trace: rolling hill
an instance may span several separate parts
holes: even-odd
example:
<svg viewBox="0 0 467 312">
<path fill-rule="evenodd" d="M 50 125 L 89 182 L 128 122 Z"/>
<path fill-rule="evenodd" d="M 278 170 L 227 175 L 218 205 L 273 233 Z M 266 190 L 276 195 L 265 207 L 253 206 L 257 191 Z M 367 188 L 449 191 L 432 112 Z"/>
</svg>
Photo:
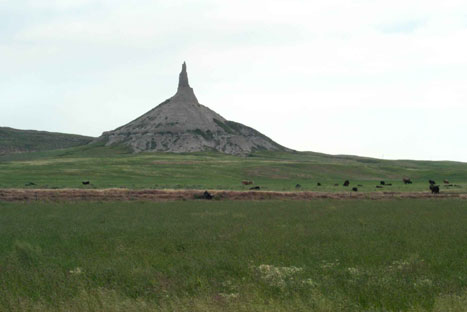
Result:
<svg viewBox="0 0 467 312">
<path fill-rule="evenodd" d="M 60 149 L 87 144 L 95 138 L 85 136 L 70 134 L 58 133 L 42 131 L 28 130 L 22 130 L 5 127 L 0 127 L 0 155 L 5 154 L 30 152 L 51 150 Z"/>
</svg>

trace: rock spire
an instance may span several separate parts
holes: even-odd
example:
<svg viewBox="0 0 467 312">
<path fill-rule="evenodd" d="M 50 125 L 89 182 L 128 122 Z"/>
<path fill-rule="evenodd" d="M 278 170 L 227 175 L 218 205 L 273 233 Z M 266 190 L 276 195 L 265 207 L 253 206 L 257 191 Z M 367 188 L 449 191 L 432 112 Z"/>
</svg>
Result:
<svg viewBox="0 0 467 312">
<path fill-rule="evenodd" d="M 278 150 L 287 151 L 288 149 L 276 143 L 256 130 L 238 123 L 227 120 L 207 107 L 199 103 L 188 81 L 186 63 L 184 62 L 179 77 L 179 82 L 176 94 L 145 114 L 127 124 L 112 131 L 104 132 L 98 140 L 108 145 L 120 144 L 128 146 L 135 152 L 171 152 L 182 153 L 214 150 L 228 154 L 245 155 L 260 150 Z"/>
<path fill-rule="evenodd" d="M 182 70 L 179 75 L 179 80 L 178 89 L 180 92 L 180 89 L 185 88 L 191 88 L 189 85 L 187 72 L 186 67 L 186 62 L 184 62 L 182 66 Z"/>
</svg>

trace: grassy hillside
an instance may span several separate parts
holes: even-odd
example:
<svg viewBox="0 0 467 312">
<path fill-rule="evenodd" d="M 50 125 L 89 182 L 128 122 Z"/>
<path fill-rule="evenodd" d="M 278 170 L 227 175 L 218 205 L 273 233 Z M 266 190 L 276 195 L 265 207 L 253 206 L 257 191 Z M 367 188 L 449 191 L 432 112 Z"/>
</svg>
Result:
<svg viewBox="0 0 467 312">
<path fill-rule="evenodd" d="M 235 189 L 249 189 L 241 184 L 241 180 L 251 180 L 265 190 L 295 190 L 296 183 L 302 186 L 299 190 L 330 191 L 349 191 L 342 186 L 345 179 L 349 179 L 352 187 L 356 186 L 362 191 L 428 191 L 428 179 L 433 179 L 441 184 L 444 179 L 448 179 L 455 186 L 449 187 L 442 186 L 442 191 L 459 192 L 467 192 L 467 163 L 418 161 L 394 161 L 348 156 L 334 156 L 308 152 L 304 153 L 268 152 L 254 154 L 247 157 L 241 157 L 215 153 L 176 154 L 162 153 L 149 153 L 133 154 L 123 147 L 106 147 L 93 144 L 62 150 L 0 156 L 0 188 L 23 187 L 30 182 L 34 183 L 33 188 L 78 188 L 82 187 L 105 188 L 113 187 L 142 188 Z M 375 188 L 381 180 L 394 184 L 381 189 Z M 403 185 L 402 177 L 409 177 L 415 182 L 411 185 Z M 91 186 L 84 186 L 80 183 L 84 180 L 91 180 Z M 319 181 L 322 185 L 316 186 Z"/>
<path fill-rule="evenodd" d="M 309 202 L 289 201 L 237 202 L 196 201 L 160 203 L 141 202 L 81 203 L 0 203 L 0 311 L 8 311 L 291 311 L 437 311 L 464 311 L 467 304 L 467 242 L 465 201 L 456 200 L 404 200 L 370 201 L 318 200 Z"/>
<path fill-rule="evenodd" d="M 21 130 L 4 127 L 0 127 L 0 154 L 18 153 L 35 151 L 39 151 L 59 149 L 82 145 L 86 144 L 93 140 L 94 138 L 78 135 L 29 130 Z"/>
</svg>

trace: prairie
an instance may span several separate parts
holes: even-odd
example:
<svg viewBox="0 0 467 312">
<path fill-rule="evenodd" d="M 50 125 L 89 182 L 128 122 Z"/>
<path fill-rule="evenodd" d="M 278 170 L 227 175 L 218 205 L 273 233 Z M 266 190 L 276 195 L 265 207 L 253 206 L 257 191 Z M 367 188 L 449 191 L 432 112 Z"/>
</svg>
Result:
<svg viewBox="0 0 467 312">
<path fill-rule="evenodd" d="M 250 186 L 241 185 L 241 180 L 250 180 L 254 182 L 253 186 L 259 186 L 266 191 L 301 191 L 342 192 L 357 186 L 359 192 L 380 192 L 384 191 L 405 192 L 429 192 L 428 180 L 433 179 L 441 186 L 441 193 L 467 193 L 467 164 L 458 162 L 393 160 L 384 160 L 351 156 L 335 156 L 308 152 L 284 153 L 260 152 L 243 157 L 211 152 L 190 154 L 150 153 L 132 154 L 122 147 L 109 148 L 92 144 L 68 149 L 43 152 L 3 155 L 0 159 L 0 188 L 98 188 L 161 189 L 206 189 L 229 190 L 248 190 Z M 405 185 L 401 182 L 404 177 L 412 178 L 413 184 Z M 350 187 L 345 189 L 342 185 L 346 179 L 350 179 Z M 382 180 L 391 185 L 377 188 Z M 91 181 L 90 185 L 83 186 L 81 181 Z M 449 186 L 442 184 L 445 179 L 449 180 Z M 301 187 L 295 188 L 298 183 Z"/>
<path fill-rule="evenodd" d="M 28 202 L 0 203 L 0 311 L 356 311 L 464 311 L 467 304 L 467 203 L 458 199 L 435 199 L 349 200 L 318 199 L 309 201 L 206 201 L 196 200 L 161 202 L 134 201 L 102 202 Z"/>
</svg>

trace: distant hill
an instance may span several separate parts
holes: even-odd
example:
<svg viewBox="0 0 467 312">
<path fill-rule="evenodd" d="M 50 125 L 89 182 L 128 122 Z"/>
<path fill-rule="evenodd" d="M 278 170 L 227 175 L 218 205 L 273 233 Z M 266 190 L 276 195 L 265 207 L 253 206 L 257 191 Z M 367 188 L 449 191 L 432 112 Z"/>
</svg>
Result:
<svg viewBox="0 0 467 312">
<path fill-rule="evenodd" d="M 8 127 L 0 127 L 0 154 L 22 153 L 27 152 L 51 150 L 66 148 L 87 144 L 95 138 L 85 136 L 70 134 L 58 133 L 42 131 L 13 129 Z"/>
</svg>

